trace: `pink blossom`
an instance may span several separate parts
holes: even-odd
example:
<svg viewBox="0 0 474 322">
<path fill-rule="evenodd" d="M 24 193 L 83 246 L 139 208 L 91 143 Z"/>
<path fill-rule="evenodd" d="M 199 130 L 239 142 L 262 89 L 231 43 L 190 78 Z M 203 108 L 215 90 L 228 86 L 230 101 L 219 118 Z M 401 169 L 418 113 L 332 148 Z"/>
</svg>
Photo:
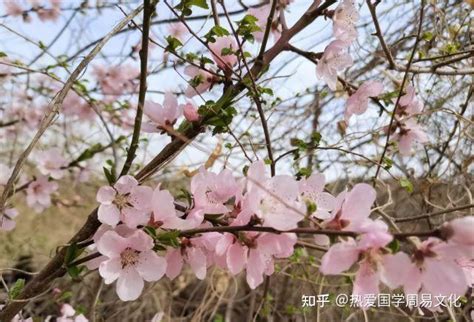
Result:
<svg viewBox="0 0 474 322">
<path fill-rule="evenodd" d="M 40 176 L 34 181 L 29 184 L 26 190 L 26 199 L 27 205 L 35 210 L 35 212 L 40 213 L 47 208 L 51 207 L 51 194 L 58 189 L 58 183 L 48 180 L 48 177 L 44 176 Z"/>
<path fill-rule="evenodd" d="M 404 276 L 404 290 L 406 294 L 414 294 L 418 293 L 431 294 L 432 297 L 439 296 L 461 296 L 465 294 L 469 285 L 462 267 L 456 261 L 466 257 L 472 259 L 474 252 L 473 246 L 463 247 L 457 244 L 446 243 L 436 238 L 430 238 L 420 244 L 414 254 L 414 262 L 403 266 L 403 270 L 398 271 L 400 275 Z"/>
<path fill-rule="evenodd" d="M 92 107 L 80 97 L 77 93 L 73 91 L 69 91 L 65 98 L 63 102 L 63 108 L 62 110 L 64 115 L 71 116 L 76 116 L 82 120 L 94 120 L 96 115 Z"/>
<path fill-rule="evenodd" d="M 265 226 L 269 226 L 279 230 L 289 230 L 297 227 L 297 223 L 304 219 L 305 210 L 305 206 L 299 199 L 299 189 L 298 184 L 292 177 L 284 175 L 280 175 L 269 178 L 265 174 L 265 166 L 263 161 L 256 161 L 250 166 L 247 173 L 247 191 L 242 200 L 242 211 L 239 215 L 238 220 L 233 224 L 247 224 L 253 215 L 261 220 Z"/>
<path fill-rule="evenodd" d="M 167 264 L 165 259 L 157 255 L 153 250 L 154 244 L 153 239 L 141 230 L 137 230 L 128 237 L 123 237 L 113 231 L 106 231 L 97 244 L 98 251 L 103 255 L 109 258 L 100 264 L 99 272 L 105 283 L 110 284 L 117 280 L 116 287 L 117 294 L 122 301 L 129 301 L 137 299 L 140 295 L 144 286 L 144 280 L 149 282 L 159 280 L 165 273 Z"/>
<path fill-rule="evenodd" d="M 139 73 L 137 69 L 133 66 L 129 65 L 124 65 L 108 67 L 100 66 L 97 65 L 93 67 L 93 74 L 97 79 L 104 95 L 109 95 L 111 99 L 115 99 L 117 97 L 125 94 L 130 93 L 134 90 L 135 86 L 133 80 L 138 77 Z"/>
<path fill-rule="evenodd" d="M 237 44 L 233 36 L 225 36 L 223 37 L 218 37 L 214 43 L 209 43 L 209 47 L 213 58 L 218 67 L 225 71 L 232 70 L 233 66 L 237 63 L 238 59 L 234 52 L 236 52 L 238 48 Z M 231 51 L 230 54 L 224 51 Z"/>
<path fill-rule="evenodd" d="M 188 30 L 185 25 L 181 22 L 174 22 L 176 23 L 172 23 L 168 24 L 168 33 L 172 36 L 178 39 L 181 39 L 183 35 L 187 33 L 189 31 Z"/>
<path fill-rule="evenodd" d="M 239 188 L 230 170 L 226 169 L 222 170 L 219 174 L 207 171 L 204 167 L 201 167 L 198 174 L 192 178 L 190 191 L 193 195 L 194 201 L 194 209 L 201 209 L 206 214 L 216 214 L 227 213 L 233 209 L 226 205 L 226 203 L 235 196 Z"/>
<path fill-rule="evenodd" d="M 325 182 L 325 178 L 323 174 L 317 173 L 313 173 L 309 178 L 299 181 L 299 191 L 301 195 L 302 200 L 307 203 L 314 203 L 316 206 L 316 211 L 312 215 L 317 218 L 322 219 L 327 219 L 331 216 L 329 212 L 333 210 L 336 205 L 336 198 L 330 194 L 324 191 Z"/>
<path fill-rule="evenodd" d="M 387 232 L 387 227 L 384 223 L 383 225 L 372 225 L 372 229 L 361 236 L 358 242 L 351 238 L 347 240 L 334 244 L 325 254 L 322 259 L 320 270 L 324 275 L 336 275 L 348 270 L 361 258 L 354 282 L 353 289 L 353 295 L 357 298 L 360 296 L 361 301 L 356 304 L 365 309 L 372 305 L 367 300 L 366 295 L 379 293 L 379 283 L 383 283 L 392 289 L 396 288 L 402 285 L 407 277 L 407 268 L 410 263 L 410 259 L 405 253 L 401 252 L 394 254 L 387 254 L 382 248 L 392 240 L 392 236 Z"/>
<path fill-rule="evenodd" d="M 29 129 L 34 130 L 36 130 L 44 115 L 44 110 L 47 106 L 46 105 L 43 107 L 37 107 L 33 106 L 25 107 L 23 110 L 23 117 L 25 122 Z"/>
<path fill-rule="evenodd" d="M 336 198 L 336 205 L 331 213 L 332 217 L 325 221 L 325 227 L 337 230 L 349 230 L 360 231 L 368 226 L 365 225 L 372 223 L 369 217 L 371 207 L 376 198 L 376 190 L 371 186 L 364 183 L 360 183 L 355 185 L 351 191 L 347 192 L 345 191 L 339 194 Z"/>
<path fill-rule="evenodd" d="M 88 322 L 88 319 L 82 314 L 80 314 L 76 315 L 76 310 L 70 305 L 66 303 L 61 306 L 60 313 L 61 311 L 61 316 L 56 319 L 57 322 Z"/>
<path fill-rule="evenodd" d="M 51 148 L 51 149 L 39 152 L 37 156 L 38 168 L 41 174 L 46 176 L 50 176 L 55 179 L 59 179 L 63 177 L 64 173 L 63 167 L 67 166 L 67 161 L 62 155 L 61 151 L 57 148 Z"/>
<path fill-rule="evenodd" d="M 22 16 L 24 11 L 25 11 L 20 5 L 17 1 L 5 1 L 4 4 L 7 15 L 14 16 Z"/>
<path fill-rule="evenodd" d="M 421 126 L 413 119 L 408 119 L 399 122 L 399 130 L 392 138 L 393 140 L 398 141 L 398 146 L 401 154 L 407 156 L 411 154 L 412 146 L 417 143 L 421 143 L 422 144 L 428 142 L 428 138 L 427 135 Z"/>
<path fill-rule="evenodd" d="M 101 222 L 114 227 L 121 221 L 131 228 L 148 223 L 149 213 L 151 209 L 151 199 L 153 192 L 152 188 L 145 186 L 140 186 L 137 180 L 131 176 L 127 175 L 122 177 L 112 186 L 104 186 L 99 189 L 97 195 L 97 201 L 101 203 L 98 210 L 98 218 Z"/>
<path fill-rule="evenodd" d="M 343 0 L 338 6 L 335 10 L 333 17 L 333 34 L 336 39 L 343 41 L 349 44 L 355 40 L 357 36 L 356 24 L 359 18 L 359 14 L 356 8 L 355 8 L 353 0 Z"/>
<path fill-rule="evenodd" d="M 331 90 L 336 90 L 338 71 L 342 70 L 352 65 L 353 63 L 351 56 L 347 52 L 347 44 L 340 40 L 333 40 L 325 49 L 323 55 L 319 61 L 317 67 L 317 73 L 318 77 L 326 82 L 328 86 Z"/>
<path fill-rule="evenodd" d="M 183 113 L 186 120 L 190 122 L 194 122 L 199 121 L 200 117 L 199 112 L 198 114 L 198 109 L 194 103 L 195 102 L 189 101 L 187 101 L 186 104 L 182 105 Z"/>
<path fill-rule="evenodd" d="M 380 95 L 383 90 L 383 84 L 378 81 L 367 81 L 360 86 L 355 93 L 350 96 L 346 103 L 345 118 L 346 123 L 349 123 L 350 118 L 354 114 L 359 115 L 364 114 L 368 107 L 368 102 L 370 97 L 376 97 Z"/>
<path fill-rule="evenodd" d="M 185 262 L 189 264 L 193 272 L 197 278 L 202 280 L 206 277 L 207 271 L 207 265 L 208 263 L 206 254 L 202 244 L 199 238 L 192 238 L 190 239 L 184 238 L 180 249 L 169 249 L 166 255 L 166 260 L 168 264 L 166 272 L 167 277 L 172 280 L 179 275 Z"/>
<path fill-rule="evenodd" d="M 163 228 L 172 229 L 178 229 L 183 230 L 198 227 L 202 222 L 204 218 L 204 213 L 199 210 L 194 210 L 189 213 L 186 219 L 182 219 L 175 208 L 174 198 L 168 190 L 161 190 L 159 184 L 154 191 L 152 198 L 153 220 L 155 225 Z"/>
<path fill-rule="evenodd" d="M 52 8 L 48 9 L 38 8 L 36 11 L 40 20 L 44 22 L 45 21 L 51 20 L 52 21 L 56 21 L 58 17 L 59 17 L 61 13 L 60 8 Z"/>
<path fill-rule="evenodd" d="M 178 104 L 176 96 L 169 92 L 167 92 L 164 98 L 163 105 L 149 101 L 145 103 L 144 112 L 151 120 L 143 126 L 143 130 L 147 132 L 157 132 L 166 131 L 171 128 L 175 124 L 177 119 L 182 115 L 182 106 Z"/>
<path fill-rule="evenodd" d="M 250 8 L 246 13 L 257 18 L 256 24 L 261 30 L 253 32 L 253 35 L 258 42 L 263 42 L 264 35 L 271 9 L 271 4 L 267 4 L 262 6 L 254 8 Z M 293 1 L 287 1 L 283 0 L 278 3 L 271 27 L 270 34 L 274 39 L 275 42 L 280 38 L 282 30 L 281 26 L 279 22 L 280 12 L 283 9 Z"/>
<path fill-rule="evenodd" d="M 413 115 L 418 114 L 422 111 L 423 107 L 423 104 L 417 99 L 414 87 L 412 85 L 408 85 L 406 89 L 406 94 L 402 96 L 401 97 L 399 101 L 399 105 L 397 109 L 397 114 L 410 116 Z"/>
<path fill-rule="evenodd" d="M 190 98 L 196 95 L 201 94 L 207 91 L 212 86 L 215 81 L 214 79 L 214 75 L 206 71 L 195 66 L 190 65 L 185 68 L 184 73 L 191 78 L 185 92 L 186 97 Z"/>
<path fill-rule="evenodd" d="M 16 227 L 16 223 L 13 219 L 18 216 L 18 210 L 14 208 L 8 208 L 3 211 L 3 213 L 0 217 L 0 230 L 6 231 L 10 231 L 14 229 Z"/>
<path fill-rule="evenodd" d="M 123 237 L 127 237 L 133 234 L 137 230 L 134 228 L 130 228 L 124 224 L 118 224 L 115 228 L 105 224 L 102 224 L 93 236 L 94 243 L 86 248 L 88 253 L 93 253 L 97 252 L 97 245 L 100 239 L 105 233 L 109 231 L 113 231 Z M 100 265 L 103 261 L 107 260 L 106 256 L 102 255 L 86 262 L 85 265 L 89 270 L 93 270 L 98 269 Z"/>
<path fill-rule="evenodd" d="M 241 233 L 238 241 L 233 234 L 225 233 L 216 244 L 215 250 L 217 256 L 224 256 L 226 268 L 234 275 L 238 274 L 244 269 L 246 269 L 246 274 L 247 282 L 250 288 L 254 289 L 263 282 L 263 276 L 272 274 L 274 270 L 273 263 L 273 258 L 288 258 L 293 252 L 297 238 L 295 234 L 270 234 L 266 233 L 260 234 L 248 232 L 250 233 Z"/>
<path fill-rule="evenodd" d="M 474 216 L 465 216 L 467 217 L 458 218 L 450 221 L 444 224 L 441 228 L 441 232 L 444 238 L 448 239 L 451 242 L 463 245 L 467 245 L 474 246 Z"/>
<path fill-rule="evenodd" d="M 455 260 L 457 264 L 461 267 L 465 275 L 467 283 L 469 287 L 473 287 L 474 285 L 474 259 L 465 257 L 461 257 L 461 258 Z"/>
</svg>

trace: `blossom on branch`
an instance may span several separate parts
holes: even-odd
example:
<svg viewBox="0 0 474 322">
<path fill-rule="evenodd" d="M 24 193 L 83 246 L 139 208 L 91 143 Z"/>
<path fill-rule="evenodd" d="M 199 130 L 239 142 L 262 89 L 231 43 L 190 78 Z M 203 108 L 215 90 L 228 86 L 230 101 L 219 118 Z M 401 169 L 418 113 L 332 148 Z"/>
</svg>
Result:
<svg viewBox="0 0 474 322">
<path fill-rule="evenodd" d="M 102 186 L 97 193 L 97 201 L 101 203 L 98 209 L 98 218 L 100 222 L 115 227 L 121 221 L 131 228 L 135 228 L 139 225 L 147 224 L 149 218 L 149 214 L 151 210 L 151 199 L 153 192 L 152 188 L 145 186 L 140 186 L 137 180 L 131 176 L 127 175 L 122 177 L 112 186 Z"/>
<path fill-rule="evenodd" d="M 378 81 L 367 81 L 360 86 L 348 99 L 346 103 L 346 108 L 344 116 L 345 117 L 345 121 L 348 125 L 350 119 L 354 114 L 359 115 L 365 113 L 368 107 L 369 98 L 378 96 L 382 93 L 383 89 L 383 84 Z"/>
<path fill-rule="evenodd" d="M 348 44 L 352 43 L 357 37 L 356 23 L 359 19 L 359 14 L 354 4 L 354 0 L 343 0 L 338 6 L 335 10 L 334 14 L 332 18 L 333 22 L 333 34 L 336 39 L 344 42 Z"/>
<path fill-rule="evenodd" d="M 140 295 L 144 286 L 144 280 L 149 282 L 159 280 L 165 273 L 167 264 L 165 259 L 157 255 L 153 250 L 154 245 L 153 239 L 141 230 L 136 230 L 134 233 L 126 237 L 122 237 L 116 231 L 107 231 L 99 240 L 97 244 L 97 248 L 100 253 L 108 258 L 99 265 L 99 272 L 106 284 L 110 284 L 117 280 L 116 287 L 117 294 L 122 301 L 131 301 L 137 299 Z"/>
<path fill-rule="evenodd" d="M 38 169 L 42 175 L 49 176 L 55 179 L 59 179 L 63 177 L 64 173 L 64 168 L 67 164 L 67 162 L 58 148 L 53 148 L 48 150 L 42 151 L 37 154 Z"/>
<path fill-rule="evenodd" d="M 150 101 L 146 101 L 144 108 L 144 113 L 151 119 L 147 123 L 143 124 L 143 130 L 146 132 L 166 132 L 170 130 L 176 122 L 178 118 L 182 115 L 182 105 L 178 105 L 177 97 L 168 91 L 164 96 L 163 105 Z"/>
<path fill-rule="evenodd" d="M 347 44 L 340 40 L 334 40 L 326 47 L 322 56 L 317 65 L 316 69 L 318 78 L 323 79 L 331 90 L 336 90 L 337 84 L 338 72 L 352 65 L 353 61 L 351 57 L 347 51 Z"/>
<path fill-rule="evenodd" d="M 49 181 L 48 177 L 44 176 L 40 176 L 34 181 L 29 184 L 26 190 L 26 199 L 27 205 L 31 208 L 35 210 L 35 212 L 40 213 L 51 206 L 51 194 L 59 188 L 57 182 Z"/>
</svg>

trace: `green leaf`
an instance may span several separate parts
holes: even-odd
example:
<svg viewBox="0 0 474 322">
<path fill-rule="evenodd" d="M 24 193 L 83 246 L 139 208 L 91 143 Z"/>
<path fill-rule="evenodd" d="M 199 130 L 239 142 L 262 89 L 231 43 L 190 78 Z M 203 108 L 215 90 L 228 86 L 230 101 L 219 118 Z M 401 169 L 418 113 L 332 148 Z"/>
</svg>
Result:
<svg viewBox="0 0 474 322">
<path fill-rule="evenodd" d="M 174 53 L 178 47 L 182 47 L 183 45 L 180 40 L 170 35 L 166 37 L 166 40 L 168 44 L 165 50 L 169 52 L 173 52 Z"/>
<path fill-rule="evenodd" d="M 291 146 L 297 147 L 298 149 L 302 150 L 306 150 L 308 148 L 308 144 L 302 140 L 297 138 L 291 138 L 290 141 Z"/>
<path fill-rule="evenodd" d="M 175 247 L 179 247 L 180 245 L 179 237 L 180 235 L 180 231 L 176 230 L 171 230 L 157 235 L 156 240 L 160 243 L 164 245 Z"/>
<path fill-rule="evenodd" d="M 10 288 L 8 296 L 9 296 L 9 299 L 14 299 L 18 297 L 23 289 L 25 285 L 25 280 L 23 279 L 18 279 L 14 282 L 16 283 Z"/>
<path fill-rule="evenodd" d="M 204 37 L 208 42 L 212 42 L 213 44 L 216 40 L 216 37 L 221 37 L 225 36 L 230 35 L 229 31 L 223 27 L 216 25 L 215 27 L 214 25 Z"/>
<path fill-rule="evenodd" d="M 317 209 L 317 207 L 315 203 L 310 201 L 308 201 L 306 202 L 307 214 L 308 216 L 314 213 Z"/>
<path fill-rule="evenodd" d="M 175 8 L 180 11 L 181 11 L 182 15 L 187 16 L 191 15 L 192 13 L 192 7 L 194 6 L 199 7 L 203 9 L 209 9 L 208 5 L 206 0 L 182 0 Z"/>
<path fill-rule="evenodd" d="M 383 167 L 385 170 L 389 170 L 392 166 L 393 165 L 393 161 L 390 158 L 384 157 L 382 163 Z"/>
<path fill-rule="evenodd" d="M 255 39 L 254 38 L 254 33 L 262 30 L 257 24 L 258 19 L 254 16 L 250 15 L 245 15 L 244 18 L 239 21 L 237 21 L 238 28 L 237 29 L 237 34 L 241 36 L 247 41 L 253 43 Z"/>
<path fill-rule="evenodd" d="M 81 267 L 75 266 L 71 266 L 67 268 L 67 271 L 71 278 L 76 279 L 77 279 L 83 270 L 84 270 L 85 266 L 79 266 Z"/>
<path fill-rule="evenodd" d="M 400 249 L 400 244 L 398 240 L 397 239 L 393 239 L 387 246 L 392 252 L 393 253 L 397 253 Z"/>
<path fill-rule="evenodd" d="M 189 2 L 191 6 L 197 6 L 204 9 L 209 9 L 208 4 L 207 6 L 207 1 L 205 0 L 190 0 Z"/>
<path fill-rule="evenodd" d="M 103 170 L 107 180 L 110 185 L 114 184 L 116 180 L 115 176 L 112 174 L 111 170 L 105 167 L 103 167 Z"/>
<path fill-rule="evenodd" d="M 304 177 L 307 178 L 311 175 L 312 171 L 310 168 L 302 167 L 304 168 L 300 168 L 296 174 L 296 176 L 299 180 L 300 179 Z"/>
<path fill-rule="evenodd" d="M 432 32 L 428 31 L 426 33 L 425 31 L 422 35 L 422 39 L 426 41 L 431 41 L 433 39 L 434 35 Z"/>
<path fill-rule="evenodd" d="M 78 248 L 76 243 L 73 243 L 73 244 L 67 247 L 67 249 L 64 261 L 66 265 L 70 264 L 76 257 L 76 255 Z"/>
<path fill-rule="evenodd" d="M 412 183 L 406 178 L 401 178 L 399 181 L 401 187 L 405 188 L 405 189 L 408 193 L 412 193 L 414 190 Z"/>
<path fill-rule="evenodd" d="M 0 51 L 0 58 L 5 57 L 7 57 L 7 54 L 4 52 Z"/>
<path fill-rule="evenodd" d="M 79 162 L 87 160 L 92 158 L 95 154 L 100 152 L 103 151 L 103 147 L 102 144 L 98 143 L 96 144 L 95 144 L 81 153 L 81 154 L 76 160 L 76 162 Z"/>
</svg>

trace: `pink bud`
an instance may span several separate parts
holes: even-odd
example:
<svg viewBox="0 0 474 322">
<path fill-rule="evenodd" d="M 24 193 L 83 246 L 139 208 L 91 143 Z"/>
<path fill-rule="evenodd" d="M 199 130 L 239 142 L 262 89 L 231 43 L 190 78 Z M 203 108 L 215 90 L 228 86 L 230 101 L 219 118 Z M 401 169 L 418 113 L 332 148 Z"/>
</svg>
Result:
<svg viewBox="0 0 474 322">
<path fill-rule="evenodd" d="M 195 105 L 191 102 L 188 102 L 184 105 L 183 110 L 183 114 L 187 121 L 192 122 L 198 121 L 200 117 L 198 113 L 198 111 Z"/>
<path fill-rule="evenodd" d="M 458 244 L 469 245 L 474 245 L 474 216 L 466 216 L 468 217 L 458 218 L 453 220 L 443 225 L 441 229 L 441 234 L 447 239 Z"/>
</svg>

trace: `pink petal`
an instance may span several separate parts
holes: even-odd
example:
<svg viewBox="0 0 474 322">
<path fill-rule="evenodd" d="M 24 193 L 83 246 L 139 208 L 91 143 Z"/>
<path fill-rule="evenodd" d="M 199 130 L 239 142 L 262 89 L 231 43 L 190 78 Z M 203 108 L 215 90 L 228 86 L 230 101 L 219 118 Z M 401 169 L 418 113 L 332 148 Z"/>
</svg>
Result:
<svg viewBox="0 0 474 322">
<path fill-rule="evenodd" d="M 443 227 L 447 228 L 447 236 L 450 241 L 455 243 L 467 245 L 474 245 L 474 216 L 466 216 L 468 217 L 459 218 L 452 220 Z"/>
<path fill-rule="evenodd" d="M 383 283 L 392 289 L 398 288 L 398 287 L 403 285 L 408 278 L 408 274 L 410 271 L 412 265 L 413 265 L 409 257 L 405 252 L 399 252 L 395 254 L 388 254 L 383 256 L 382 262 L 381 273 L 380 278 Z"/>
<path fill-rule="evenodd" d="M 187 121 L 192 122 L 198 121 L 200 118 L 197 107 L 192 103 L 189 102 L 184 105 L 183 110 L 184 117 L 185 117 Z"/>
<path fill-rule="evenodd" d="M 248 258 L 247 262 L 246 273 L 247 271 L 246 278 L 247 282 L 250 288 L 254 289 L 263 282 L 263 275 L 265 268 L 265 261 L 261 257 L 259 253 L 253 249 L 250 249 Z"/>
<path fill-rule="evenodd" d="M 231 69 L 237 62 L 237 58 L 234 54 L 228 55 L 222 55 L 223 48 L 228 48 L 234 51 L 238 50 L 237 49 L 237 45 L 235 40 L 233 36 L 225 36 L 223 37 L 218 37 L 214 43 L 209 43 L 209 48 L 210 48 L 213 59 L 216 63 L 221 69 Z"/>
<path fill-rule="evenodd" d="M 172 280 L 177 277 L 180 273 L 182 269 L 183 264 L 183 260 L 181 255 L 181 251 L 177 249 L 174 249 L 167 252 L 165 258 L 167 263 L 166 270 L 166 276 L 171 280 Z"/>
<path fill-rule="evenodd" d="M 178 102 L 177 98 L 174 94 L 170 92 L 166 92 L 164 96 L 163 106 L 166 108 L 176 109 L 178 106 Z"/>
<path fill-rule="evenodd" d="M 228 248 L 227 255 L 227 265 L 229 270 L 231 274 L 235 275 L 241 272 L 245 266 L 247 260 L 247 256 L 248 248 L 239 244 L 240 243 L 234 243 Z"/>
<path fill-rule="evenodd" d="M 110 258 L 115 258 L 119 257 L 122 251 L 127 247 L 127 243 L 126 239 L 117 234 L 115 231 L 106 231 L 97 243 L 97 248 L 100 253 Z"/>
<path fill-rule="evenodd" d="M 120 212 L 118 208 L 113 204 L 109 205 L 101 204 L 98 209 L 98 220 L 103 223 L 111 226 L 115 226 L 119 223 L 120 219 Z"/>
<path fill-rule="evenodd" d="M 145 225 L 149 220 L 149 213 L 147 212 L 128 207 L 126 207 L 122 209 L 122 221 L 130 228 L 135 228 L 139 226 L 140 225 Z"/>
<path fill-rule="evenodd" d="M 364 260 L 360 265 L 355 278 L 353 288 L 353 295 L 360 295 L 362 299 L 361 303 L 358 303 L 364 310 L 373 304 L 367 302 L 367 299 L 365 299 L 365 296 L 374 294 L 375 295 L 379 294 L 379 276 L 376 270 L 372 268 L 368 262 Z"/>
<path fill-rule="evenodd" d="M 421 286 L 421 272 L 419 268 L 414 264 L 410 264 L 408 268 L 408 272 L 406 275 L 406 277 L 403 285 L 405 294 L 418 294 L 419 291 Z"/>
<path fill-rule="evenodd" d="M 130 193 L 132 189 L 133 188 L 138 185 L 138 182 L 133 176 L 127 175 L 120 177 L 116 183 L 114 184 L 114 188 L 116 189 L 118 193 L 123 195 L 124 194 Z"/>
<path fill-rule="evenodd" d="M 140 258 L 138 264 L 136 265 L 136 269 L 142 278 L 146 281 L 150 282 L 159 280 L 166 273 L 167 263 L 165 259 L 159 256 L 153 251 L 147 251 L 149 252 L 144 252 L 140 254 Z"/>
<path fill-rule="evenodd" d="M 129 247 L 136 250 L 144 252 L 144 251 L 148 251 L 152 249 L 154 245 L 153 239 L 143 231 L 141 230 L 136 230 L 133 234 L 127 237 L 126 240 L 127 247 Z"/>
<path fill-rule="evenodd" d="M 296 244 L 297 238 L 295 234 L 290 233 L 280 234 L 278 235 L 269 233 L 271 234 L 262 234 L 258 239 L 258 250 L 263 254 L 271 256 L 275 256 L 279 258 L 285 258 L 291 256 L 294 250 L 294 245 Z"/>
<path fill-rule="evenodd" d="M 193 247 L 187 250 L 187 261 L 190 265 L 197 278 L 202 280 L 206 277 L 207 267 L 206 261 L 206 257 L 202 250 L 196 247 Z"/>
<path fill-rule="evenodd" d="M 355 185 L 351 191 L 347 195 L 344 203 L 342 207 L 342 212 L 343 214 L 341 218 L 348 219 L 355 226 L 366 219 L 370 214 L 370 210 L 376 198 L 376 194 L 375 189 L 371 186 L 364 183 L 360 183 Z"/>
<path fill-rule="evenodd" d="M 215 246 L 215 251 L 218 256 L 224 255 L 231 244 L 232 244 L 235 238 L 233 235 L 234 234 L 226 233 L 218 240 L 218 241 Z"/>
<path fill-rule="evenodd" d="M 139 210 L 150 211 L 151 209 L 151 202 L 153 193 L 153 189 L 151 187 L 143 186 L 135 186 L 137 187 L 133 187 L 128 198 L 128 201 L 132 204 L 135 209 Z"/>
<path fill-rule="evenodd" d="M 100 276 L 104 279 L 104 283 L 106 284 L 110 284 L 114 282 L 119 276 L 122 270 L 122 266 L 120 258 L 113 258 L 101 262 L 99 266 L 99 272 Z"/>
<path fill-rule="evenodd" d="M 117 294 L 122 301 L 132 301 L 137 299 L 140 295 L 142 291 L 144 286 L 144 282 L 143 280 L 135 269 L 129 268 L 121 273 L 119 277 L 117 282 L 116 289 Z"/>
<path fill-rule="evenodd" d="M 320 268 L 321 273 L 328 275 L 334 275 L 339 274 L 349 269 L 357 260 L 359 255 L 359 251 L 353 239 L 349 241 L 335 244 L 323 255 Z"/>
<path fill-rule="evenodd" d="M 174 198 L 168 190 L 160 190 L 160 187 L 157 187 L 153 193 L 152 201 L 153 215 L 154 221 L 161 221 L 163 222 L 172 217 L 176 217 L 176 212 L 174 204 Z"/>
<path fill-rule="evenodd" d="M 426 258 L 424 262 L 424 270 L 422 273 L 422 277 L 423 291 L 430 293 L 434 296 L 441 295 L 447 296 L 454 295 L 460 296 L 465 294 L 468 288 L 468 284 L 463 271 L 460 266 L 449 260 L 445 260 L 433 258 Z"/>
</svg>

